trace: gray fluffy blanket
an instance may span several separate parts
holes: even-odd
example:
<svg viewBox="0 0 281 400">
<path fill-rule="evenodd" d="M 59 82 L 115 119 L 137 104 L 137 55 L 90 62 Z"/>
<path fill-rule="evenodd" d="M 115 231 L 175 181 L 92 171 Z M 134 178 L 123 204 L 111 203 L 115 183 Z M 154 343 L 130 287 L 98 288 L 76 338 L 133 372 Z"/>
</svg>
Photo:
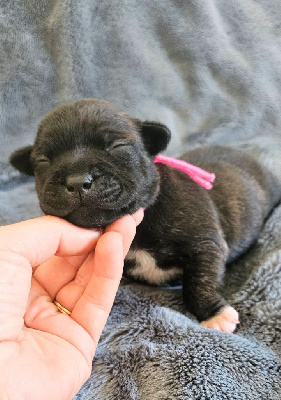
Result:
<svg viewBox="0 0 281 400">
<path fill-rule="evenodd" d="M 167 154 L 176 155 L 185 149 L 207 143 L 240 146 L 259 157 L 281 175 L 281 2 L 272 0 L 137 0 L 30 0 L 12 1 L 0 0 L 0 91 L 0 223 L 5 224 L 40 215 L 32 178 L 22 177 L 8 165 L 8 155 L 17 147 L 32 143 L 38 122 L 47 111 L 61 103 L 84 97 L 102 98 L 113 102 L 135 117 L 160 121 L 168 125 L 173 135 Z M 240 313 L 240 326 L 234 335 L 202 328 L 192 316 L 184 312 L 180 288 L 157 288 L 123 281 L 94 359 L 92 375 L 77 395 L 75 400 L 122 400 L 229 399 L 278 400 L 281 396 L 281 205 L 268 218 L 257 242 L 241 259 L 231 266 L 226 277 L 225 295 Z"/>
</svg>

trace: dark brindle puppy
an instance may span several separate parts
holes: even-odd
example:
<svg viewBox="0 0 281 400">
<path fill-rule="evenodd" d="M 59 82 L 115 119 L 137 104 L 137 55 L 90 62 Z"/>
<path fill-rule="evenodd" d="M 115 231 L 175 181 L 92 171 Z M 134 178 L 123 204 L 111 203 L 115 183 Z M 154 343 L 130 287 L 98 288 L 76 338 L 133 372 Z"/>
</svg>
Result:
<svg viewBox="0 0 281 400">
<path fill-rule="evenodd" d="M 238 150 L 216 146 L 197 149 L 184 154 L 181 158 L 216 174 L 216 178 L 213 189 L 208 191 L 195 182 L 185 173 L 164 164 L 154 164 L 153 157 L 165 149 L 170 139 L 170 133 L 167 127 L 161 124 L 134 119 L 121 112 L 108 102 L 91 99 L 86 99 L 61 106 L 46 115 L 39 127 L 35 145 L 16 151 L 11 157 L 11 163 L 22 172 L 35 176 L 37 190 L 42 210 L 46 213 L 62 217 L 77 225 L 85 227 L 98 227 L 105 226 L 123 215 L 133 213 L 141 207 L 146 207 L 144 219 L 138 230 L 125 264 L 125 275 L 154 284 L 163 284 L 178 276 L 183 275 L 183 297 L 187 307 L 205 326 L 232 332 L 238 322 L 238 314 L 219 293 L 226 265 L 247 250 L 256 238 L 264 220 L 281 196 L 280 186 L 272 174 L 252 158 Z"/>
</svg>

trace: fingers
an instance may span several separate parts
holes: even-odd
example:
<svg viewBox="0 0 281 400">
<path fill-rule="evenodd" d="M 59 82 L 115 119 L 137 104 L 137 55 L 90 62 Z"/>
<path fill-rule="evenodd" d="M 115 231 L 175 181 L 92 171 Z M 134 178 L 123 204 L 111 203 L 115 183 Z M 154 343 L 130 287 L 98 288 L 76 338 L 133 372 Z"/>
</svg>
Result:
<svg viewBox="0 0 281 400">
<path fill-rule="evenodd" d="M 143 218 L 144 214 L 144 209 L 142 208 L 140 209 L 136 212 L 137 213 L 132 214 L 132 217 L 135 219 L 137 227 L 140 224 Z"/>
<path fill-rule="evenodd" d="M 141 210 L 133 216 L 127 216 L 108 227 L 106 231 L 99 239 L 94 250 L 90 251 L 87 255 L 71 257 L 53 257 L 45 263 L 45 275 L 44 286 L 49 283 L 53 285 L 46 292 L 36 279 L 40 276 L 40 266 L 33 275 L 37 278 L 32 280 L 32 288 L 29 298 L 29 305 L 24 318 L 26 326 L 59 336 L 73 345 L 82 352 L 90 364 L 103 328 L 106 322 L 111 308 L 122 276 L 124 255 L 134 237 L 136 226 L 141 221 L 143 214 Z M 58 289 L 57 299 L 62 305 L 72 311 L 71 317 L 60 313 L 48 295 L 49 292 L 53 297 Z M 66 245 L 60 241 L 60 247 L 57 254 L 69 253 L 65 249 Z M 67 284 L 60 290 L 60 285 L 64 285 L 64 281 L 72 278 L 72 283 Z M 89 241 L 92 246 L 93 240 L 91 236 Z M 76 271 L 76 276 L 73 280 L 73 276 Z"/>
<path fill-rule="evenodd" d="M 66 340 L 72 344 L 83 353 L 87 360 L 90 360 L 93 355 L 101 333 L 107 319 L 115 297 L 122 274 L 123 266 L 123 242 L 122 237 L 119 233 L 113 232 L 108 232 L 103 235 L 98 242 L 94 251 L 91 252 L 88 259 L 91 270 L 91 275 L 85 289 L 82 294 L 77 290 L 71 286 L 59 296 L 58 294 L 57 299 L 64 307 L 69 308 L 67 301 L 68 297 L 75 299 L 71 317 L 60 313 L 47 295 L 37 281 L 33 280 L 32 287 L 34 296 L 31 296 L 28 310 L 25 316 L 25 322 L 26 326 L 56 335 Z M 86 332 L 88 336 L 84 336 Z"/>
<path fill-rule="evenodd" d="M 73 281 L 76 276 L 77 272 L 88 256 L 87 254 L 81 256 L 63 257 L 54 256 L 39 266 L 34 273 L 33 276 L 49 294 L 52 299 L 54 300 L 59 290 L 69 283 L 69 282 Z"/>
<path fill-rule="evenodd" d="M 95 252 L 91 252 L 78 271 L 74 279 L 63 287 L 61 285 L 61 290 L 56 295 L 56 299 L 68 309 L 72 311 L 76 303 L 83 293 L 93 273 L 93 268 L 96 251 Z M 144 214 L 141 210 L 132 216 L 126 216 L 114 222 L 106 228 L 105 233 L 115 232 L 121 235 L 123 246 L 122 257 L 124 258 L 134 237 L 136 229 L 136 224 L 140 223 Z M 107 244 L 110 248 L 110 243 Z"/>
<path fill-rule="evenodd" d="M 77 300 L 83 292 L 88 282 L 92 273 L 94 254 L 90 255 L 86 254 L 81 256 L 63 257 L 54 256 L 39 266 L 34 273 L 35 278 L 49 294 L 53 300 L 56 296 L 58 301 L 63 301 L 66 307 L 72 310 Z M 131 216 L 126 216 L 115 222 L 108 227 L 106 231 L 114 230 L 120 233 L 124 239 L 124 252 L 126 252 L 133 239 L 135 233 L 136 225 L 141 222 L 143 215 L 143 211 L 140 210 Z"/>
<path fill-rule="evenodd" d="M 113 223 L 99 240 L 100 232 L 94 230 L 79 228 L 59 218 L 46 216 L 7 226 L 0 227 L 0 266 L 2 291 L 0 304 L 1 340 L 17 340 L 22 337 L 23 316 L 26 326 L 57 335 L 70 342 L 81 351 L 90 359 L 95 349 L 92 340 L 97 343 L 110 311 L 122 275 L 124 254 L 127 252 L 135 234 L 136 226 L 142 218 L 143 212 L 139 211 L 133 216 L 127 216 Z M 65 300 L 68 296 L 72 301 L 72 318 L 59 313 L 52 300 L 61 287 L 74 278 L 75 288 L 69 286 L 69 293 L 62 294 L 63 300 L 59 301 L 66 307 Z M 36 278 L 32 280 L 32 288 L 29 294 L 32 269 L 37 269 L 34 274 L 39 280 L 41 263 L 45 266 L 44 278 L 39 284 Z M 82 263 L 83 268 L 79 269 Z"/>
<path fill-rule="evenodd" d="M 115 296 L 121 279 L 123 270 L 124 258 L 134 237 L 136 229 L 136 224 L 140 223 L 143 217 L 143 211 L 139 210 L 134 216 L 126 216 L 116 221 L 106 228 L 105 232 L 99 240 L 96 246 L 93 262 L 93 271 L 90 280 L 85 289 L 82 295 L 77 301 L 72 312 L 71 317 L 84 327 L 91 336 L 97 345 L 98 340 L 105 324 L 114 301 Z"/>
<path fill-rule="evenodd" d="M 143 210 L 139 209 L 135 214 L 131 215 L 127 215 L 115 221 L 105 229 L 105 233 L 106 232 L 114 231 L 120 233 L 123 237 L 123 253 L 125 258 L 136 232 L 136 226 L 139 225 L 143 218 Z M 132 223 L 132 218 L 134 221 L 134 223 Z"/>
<path fill-rule="evenodd" d="M 98 242 L 95 251 L 95 255 L 92 276 L 84 292 L 77 302 L 72 312 L 71 317 L 82 326 L 90 334 L 96 345 L 108 317 L 110 311 L 119 285 L 123 270 L 123 242 L 121 234 L 116 232 L 111 231 L 105 233 Z"/>
<path fill-rule="evenodd" d="M 92 250 L 100 234 L 96 231 L 78 228 L 65 221 L 58 218 L 50 217 L 39 218 L 7 226 L 0 227 L 0 274 L 1 278 L 0 309 L 0 323 L 1 327 L 0 340 L 9 340 L 18 339 L 22 333 L 23 317 L 26 311 L 29 296 L 32 271 L 32 267 L 35 267 L 55 254 L 66 256 L 77 254 L 83 254 Z"/>
<path fill-rule="evenodd" d="M 20 255 L 27 259 L 33 267 L 37 266 L 45 261 L 55 254 L 62 256 L 80 255 L 85 254 L 92 250 L 100 236 L 100 232 L 96 230 L 80 228 L 66 221 L 56 217 L 46 216 L 11 225 L 0 227 L 0 250 L 12 252 Z"/>
<path fill-rule="evenodd" d="M 93 355 L 101 333 L 107 319 L 115 297 L 122 274 L 123 268 L 123 236 L 117 232 L 111 231 L 104 234 L 99 240 L 94 251 L 89 256 L 87 260 L 91 266 L 92 271 L 90 279 L 82 295 L 78 297 L 75 305 L 72 311 L 71 317 L 60 313 L 36 281 L 33 281 L 33 291 L 38 294 L 31 301 L 29 309 L 25 316 L 25 322 L 26 326 L 56 335 L 66 340 L 72 344 L 83 353 L 87 360 L 90 360 Z M 73 296 L 77 296 L 77 292 L 72 290 L 70 293 L 64 293 L 65 297 L 58 297 L 58 301 L 64 306 L 68 308 L 66 305 L 68 295 Z M 135 225 L 133 219 L 128 219 Z"/>
<path fill-rule="evenodd" d="M 26 327 L 41 331 L 40 335 L 46 334 L 46 335 L 50 334 L 61 338 L 68 342 L 78 349 L 84 356 L 90 366 L 96 347 L 90 335 L 82 326 L 78 324 L 71 318 L 68 315 L 62 314 L 51 300 L 48 295 L 35 279 L 32 279 L 32 291 L 33 295 L 29 300 L 29 306 L 24 316 L 24 322 Z"/>
<path fill-rule="evenodd" d="M 69 256 L 85 254 L 92 250 L 101 234 L 100 230 L 80 228 L 64 220 L 57 217 L 45 216 L 14 224 L 0 227 L 0 250 L 10 251 L 20 255 L 29 260 L 33 268 L 47 260 L 55 254 L 59 256 Z M 141 209 L 131 217 L 135 218 L 136 224 L 139 224 L 143 216 L 143 211 Z M 130 231 L 124 237 L 126 238 L 132 235 Z M 116 220 L 113 224 L 117 224 Z"/>
<path fill-rule="evenodd" d="M 60 290 L 56 293 L 56 300 L 62 304 L 68 309 L 72 311 L 77 301 L 83 293 L 87 285 L 90 280 L 93 273 L 93 269 L 95 256 L 96 251 L 92 251 L 85 260 L 80 268 L 77 272 L 73 280 L 69 281 L 65 286 L 61 286 Z"/>
</svg>

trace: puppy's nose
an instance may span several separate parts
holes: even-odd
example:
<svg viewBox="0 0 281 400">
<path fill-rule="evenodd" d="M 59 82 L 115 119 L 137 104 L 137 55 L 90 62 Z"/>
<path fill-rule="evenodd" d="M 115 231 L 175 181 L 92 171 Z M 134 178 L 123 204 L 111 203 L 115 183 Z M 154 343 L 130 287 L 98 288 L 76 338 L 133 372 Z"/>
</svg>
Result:
<svg viewBox="0 0 281 400">
<path fill-rule="evenodd" d="M 87 174 L 83 174 L 79 175 L 72 175 L 66 178 L 66 188 L 69 193 L 80 193 L 80 194 L 88 192 L 91 188 L 93 180 L 91 175 Z"/>
</svg>

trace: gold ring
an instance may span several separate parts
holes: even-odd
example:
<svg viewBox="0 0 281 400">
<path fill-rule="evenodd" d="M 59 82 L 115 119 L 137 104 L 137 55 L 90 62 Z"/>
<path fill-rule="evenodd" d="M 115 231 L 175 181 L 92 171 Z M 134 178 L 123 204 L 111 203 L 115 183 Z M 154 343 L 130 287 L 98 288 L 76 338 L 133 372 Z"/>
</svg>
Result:
<svg viewBox="0 0 281 400">
<path fill-rule="evenodd" d="M 59 302 L 55 300 L 54 303 L 56 306 L 59 312 L 60 311 L 62 313 L 70 316 L 71 314 L 71 312 L 66 308 L 62 306 Z"/>
</svg>

